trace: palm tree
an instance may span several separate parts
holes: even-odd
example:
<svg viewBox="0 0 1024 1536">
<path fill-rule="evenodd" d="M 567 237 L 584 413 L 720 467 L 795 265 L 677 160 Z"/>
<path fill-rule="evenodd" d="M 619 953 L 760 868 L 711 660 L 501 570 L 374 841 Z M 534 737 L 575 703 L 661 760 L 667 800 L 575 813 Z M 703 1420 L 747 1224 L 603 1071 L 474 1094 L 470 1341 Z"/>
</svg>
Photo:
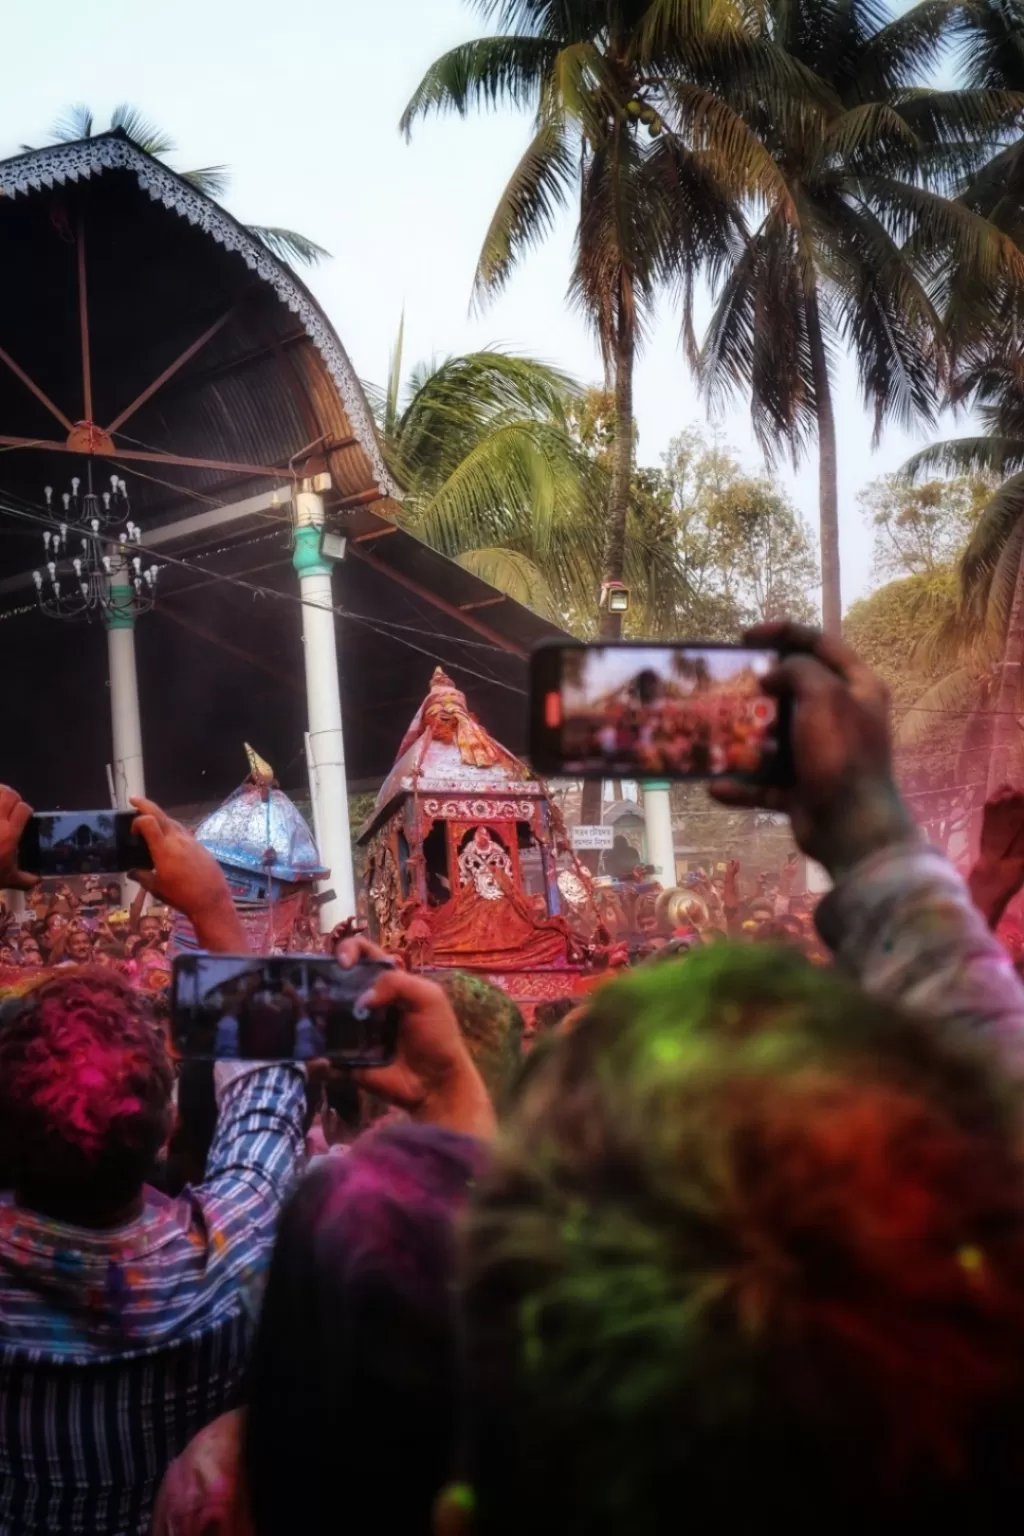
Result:
<svg viewBox="0 0 1024 1536">
<path fill-rule="evenodd" d="M 984 428 L 981 435 L 936 444 L 911 458 L 903 473 L 918 479 L 937 468 L 952 472 L 984 473 L 1002 481 L 985 508 L 959 566 L 959 607 L 954 619 L 928 638 L 931 649 L 954 665 L 927 702 L 948 706 L 950 700 L 970 704 L 964 751 L 972 778 L 984 778 L 988 794 L 1024 770 L 1019 728 L 1024 640 L 1024 282 L 1017 271 L 1007 271 L 998 282 L 979 283 L 969 265 L 951 264 L 939 291 L 945 301 L 944 323 L 951 368 L 949 395 L 953 407 L 972 407 Z M 1024 0 L 972 0 L 959 11 L 956 27 L 964 86 L 975 92 L 1004 92 L 1010 100 L 1024 101 Z M 1024 142 L 1018 121 L 983 165 L 967 178 L 959 199 L 966 208 L 994 224 L 1018 252 L 1024 252 Z"/>
<path fill-rule="evenodd" d="M 734 94 L 780 101 L 780 83 L 792 73 L 788 61 L 751 33 L 748 17 L 708 0 L 525 0 L 471 0 L 487 20 L 495 19 L 502 32 L 457 46 L 430 66 L 401 118 L 405 132 L 430 111 L 467 111 L 504 102 L 535 113 L 532 139 L 502 193 L 484 241 L 474 285 L 478 300 L 500 291 L 523 254 L 549 232 L 560 209 L 574 207 L 577 227 L 570 291 L 595 331 L 616 403 L 611 485 L 604 528 L 602 574 L 604 582 L 623 579 L 634 452 L 633 377 L 637 353 L 659 291 L 686 292 L 703 266 L 723 263 L 737 242 L 736 198 L 752 188 L 766 195 L 781 179 L 768 153 L 723 96 L 727 83 Z M 617 639 L 622 617 L 604 612 L 601 634 Z"/>
<path fill-rule="evenodd" d="M 1021 98 L 999 90 L 936 92 L 916 85 L 950 31 L 960 7 L 942 0 L 926 0 L 895 21 L 853 0 L 795 7 L 786 0 L 766 0 L 765 24 L 772 39 L 804 70 L 805 107 L 781 117 L 768 102 L 743 113 L 779 167 L 783 182 L 758 212 L 759 221 L 722 285 L 702 348 L 693 350 L 704 387 L 713 400 L 731 391 L 749 392 L 754 427 L 769 456 L 784 442 L 797 459 L 813 440 L 818 443 L 823 612 L 826 629 L 839 631 L 842 613 L 838 529 L 837 448 L 832 385 L 833 358 L 846 345 L 853 352 L 865 401 L 874 412 L 876 439 L 888 419 L 932 422 L 942 388 L 941 321 L 931 294 L 952 252 L 973 282 L 990 284 L 1024 272 L 1022 254 L 977 211 L 942 194 L 990 151 L 997 134 L 1020 113 Z"/>
<path fill-rule="evenodd" d="M 114 109 L 107 131 L 121 131 L 144 152 L 163 161 L 175 153 L 176 145 L 168 135 L 145 118 L 137 108 L 123 102 Z M 324 248 L 297 232 L 274 226 L 250 225 L 246 228 L 279 259 L 287 263 L 314 265 L 329 254 Z M 75 142 L 92 137 L 96 131 L 93 111 L 85 104 L 76 104 L 65 111 L 55 124 L 52 135 L 54 142 Z M 230 177 L 226 166 L 211 166 L 178 173 L 182 178 L 208 197 L 220 200 L 227 188 Z M 31 150 L 34 146 L 22 145 L 23 150 Z"/>
<path fill-rule="evenodd" d="M 903 469 L 908 478 L 919 479 L 936 470 L 993 474 L 1004 481 L 988 501 L 959 565 L 959 604 L 956 616 L 928 640 L 934 654 L 948 658 L 952 668 L 949 679 L 934 697 L 920 703 L 945 707 L 968 700 L 991 716 L 983 733 L 986 750 L 987 788 L 990 792 L 1024 769 L 1019 745 L 1022 672 L 1024 661 L 1024 363 L 1010 328 L 986 357 L 979 344 L 970 363 L 962 360 L 953 385 L 954 402 L 973 405 L 987 431 L 984 435 L 938 443 L 914 456 Z M 984 697 L 979 699 L 974 681 L 980 670 L 986 681 Z"/>
<path fill-rule="evenodd" d="M 400 330 L 384 392 L 367 387 L 378 423 L 385 459 L 402 492 L 402 521 L 411 531 L 473 573 L 562 626 L 587 634 L 602 560 L 601 518 L 609 493 L 609 477 L 602 464 L 581 444 L 573 416 L 583 392 L 567 375 L 539 361 L 492 349 L 416 367 L 402 380 L 403 335 Z M 638 508 L 627 533 L 624 562 L 642 613 L 656 624 L 685 593 L 686 580 L 675 545 Z"/>
</svg>

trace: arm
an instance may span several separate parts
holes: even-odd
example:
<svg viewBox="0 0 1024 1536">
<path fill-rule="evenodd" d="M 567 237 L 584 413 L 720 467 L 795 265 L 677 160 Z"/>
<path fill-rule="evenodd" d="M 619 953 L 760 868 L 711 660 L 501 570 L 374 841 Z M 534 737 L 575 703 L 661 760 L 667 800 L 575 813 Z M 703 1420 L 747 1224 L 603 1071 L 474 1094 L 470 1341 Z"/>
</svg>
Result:
<svg viewBox="0 0 1024 1536">
<path fill-rule="evenodd" d="M 1024 990 L 1008 954 L 990 930 L 960 875 L 940 852 L 916 841 L 903 841 L 877 851 L 855 866 L 821 902 L 816 915 L 818 930 L 840 963 L 870 994 L 999 1039 L 1009 1056 L 1024 1065 Z"/>
<path fill-rule="evenodd" d="M 250 951 L 246 934 L 233 903 L 223 873 L 210 853 L 198 843 L 191 833 L 153 802 L 135 797 L 131 803 L 140 811 L 132 830 L 144 838 L 153 860 L 153 871 L 133 871 L 131 877 L 147 892 L 155 895 L 191 920 L 200 947 L 212 953 L 244 954 Z"/>
<path fill-rule="evenodd" d="M 1024 792 L 1004 786 L 986 802 L 983 813 L 978 860 L 968 876 L 968 885 L 972 899 L 992 929 L 996 929 L 1010 900 L 1024 887 Z"/>
<path fill-rule="evenodd" d="M 144 904 L 148 893 L 144 887 L 140 885 L 129 909 L 129 920 L 128 924 L 129 932 L 133 934 L 138 933 Z"/>
<path fill-rule="evenodd" d="M 941 854 L 925 846 L 892 777 L 887 690 L 842 642 L 796 625 L 762 625 L 749 636 L 750 643 L 777 644 L 783 656 L 764 688 L 790 700 L 793 783 L 784 787 L 742 786 L 733 781 L 712 789 L 714 796 L 732 805 L 762 805 L 789 814 L 796 844 L 831 873 L 836 889 L 818 906 L 818 930 L 845 967 L 870 994 L 1001 1040 L 1011 1056 L 1024 1062 L 1024 990 L 1009 959 L 971 903 L 965 884 Z"/>
<path fill-rule="evenodd" d="M 65 924 L 60 930 L 56 938 L 50 947 L 48 961 L 50 965 L 59 964 L 63 959 L 66 946 L 70 933 L 70 924 Z"/>
<path fill-rule="evenodd" d="M 738 884 L 740 869 L 739 860 L 733 859 L 728 862 L 724 879 L 723 900 L 723 909 L 727 934 L 731 937 L 738 937 L 743 933 L 739 914 L 741 904 Z"/>
<path fill-rule="evenodd" d="M 260 1208 L 271 1223 L 303 1161 L 303 1123 L 305 1112 L 305 1073 L 295 1064 L 241 1063 L 218 1063 L 214 1071 L 219 1116 L 207 1160 L 206 1177 L 199 1191 L 204 1197 L 244 1203 L 248 1222 L 257 1219 Z"/>
<path fill-rule="evenodd" d="M 423 978 L 392 966 L 375 981 L 360 1001 L 369 1006 L 395 1006 L 400 1018 L 396 1057 L 387 1067 L 357 1069 L 352 1075 L 357 1083 L 405 1111 L 414 1122 L 435 1125 L 483 1139 L 493 1138 L 497 1130 L 493 1105 L 460 1031 L 459 1024 L 441 987 Z M 365 959 L 389 962 L 383 951 L 364 938 L 348 938 L 338 946 L 337 960 L 346 969 Z"/>
</svg>

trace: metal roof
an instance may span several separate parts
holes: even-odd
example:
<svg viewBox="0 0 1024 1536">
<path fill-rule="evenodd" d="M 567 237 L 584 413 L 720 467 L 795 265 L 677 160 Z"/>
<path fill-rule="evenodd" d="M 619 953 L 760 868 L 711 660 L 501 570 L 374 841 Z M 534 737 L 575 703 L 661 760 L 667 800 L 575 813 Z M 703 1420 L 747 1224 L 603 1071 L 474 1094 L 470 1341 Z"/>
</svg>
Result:
<svg viewBox="0 0 1024 1536">
<path fill-rule="evenodd" d="M 524 746 L 525 654 L 554 628 L 394 525 L 398 508 L 363 391 L 335 331 L 301 280 L 227 213 L 117 132 L 0 161 L 0 640 L 10 729 L 0 751 L 0 778 L 16 783 L 41 806 L 103 803 L 110 748 L 103 631 L 57 624 L 36 613 L 29 571 L 40 563 L 44 484 L 61 490 L 85 463 L 74 425 L 88 419 L 110 435 L 109 452 L 92 458 L 101 478 L 115 471 L 127 480 L 135 518 L 168 561 L 161 604 L 137 628 L 147 782 L 171 803 L 220 797 L 236 782 L 240 740 L 259 740 L 289 788 L 303 783 L 302 736 L 305 708 L 297 582 L 290 566 L 288 500 L 300 476 L 330 470 L 329 519 L 350 541 L 335 586 L 350 779 L 378 783 L 390 769 L 404 725 L 423 697 L 435 663 L 451 671 L 485 724 L 515 752 Z"/>
</svg>

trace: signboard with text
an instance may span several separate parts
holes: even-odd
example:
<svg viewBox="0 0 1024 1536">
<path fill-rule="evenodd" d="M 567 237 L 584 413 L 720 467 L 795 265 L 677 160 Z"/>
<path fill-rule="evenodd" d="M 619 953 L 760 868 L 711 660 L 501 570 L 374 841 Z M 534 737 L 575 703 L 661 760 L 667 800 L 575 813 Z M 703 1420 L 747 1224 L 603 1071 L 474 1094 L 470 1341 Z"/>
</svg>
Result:
<svg viewBox="0 0 1024 1536">
<path fill-rule="evenodd" d="M 611 850 L 614 843 L 614 828 L 598 825 L 579 825 L 571 828 L 570 834 L 572 847 L 577 851 Z"/>
</svg>

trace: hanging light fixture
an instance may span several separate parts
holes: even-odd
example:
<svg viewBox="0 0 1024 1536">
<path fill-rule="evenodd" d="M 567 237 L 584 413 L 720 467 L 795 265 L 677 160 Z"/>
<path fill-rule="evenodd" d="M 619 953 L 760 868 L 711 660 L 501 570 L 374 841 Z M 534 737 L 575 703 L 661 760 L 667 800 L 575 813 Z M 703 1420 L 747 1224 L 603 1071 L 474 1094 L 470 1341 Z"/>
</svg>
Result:
<svg viewBox="0 0 1024 1536">
<path fill-rule="evenodd" d="M 46 510 L 58 526 L 43 533 L 44 563 L 32 573 L 41 611 L 49 617 L 67 620 L 100 620 L 119 614 L 138 615 L 154 607 L 158 570 L 156 563 L 145 564 L 141 546 L 142 530 L 132 518 L 126 481 L 112 473 L 109 490 L 98 493 L 93 488 L 92 459 L 87 464 L 85 490 L 80 477 L 72 477 L 69 491 L 62 492 L 56 500 L 53 486 L 44 487 Z"/>
</svg>

